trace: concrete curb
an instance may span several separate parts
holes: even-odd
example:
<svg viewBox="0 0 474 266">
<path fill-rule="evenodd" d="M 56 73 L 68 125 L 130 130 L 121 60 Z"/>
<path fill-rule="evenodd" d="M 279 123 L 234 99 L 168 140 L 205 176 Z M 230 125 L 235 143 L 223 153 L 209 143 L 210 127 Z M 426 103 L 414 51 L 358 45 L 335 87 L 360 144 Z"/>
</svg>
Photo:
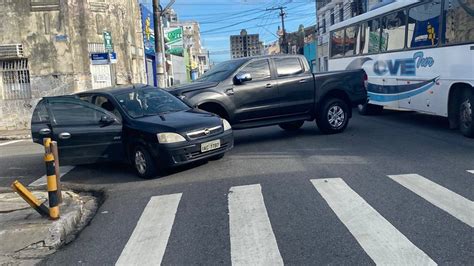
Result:
<svg viewBox="0 0 474 266">
<path fill-rule="evenodd" d="M 31 135 L 29 134 L 23 134 L 25 135 L 21 134 L 23 135 L 0 135 L 0 140 L 20 140 L 31 139 Z"/>
<path fill-rule="evenodd" d="M 87 226 L 92 219 L 101 203 L 104 195 L 102 191 L 76 191 L 77 193 L 70 191 L 63 191 L 63 197 L 69 201 L 68 203 L 67 210 L 62 213 L 60 219 L 53 222 L 46 221 L 42 221 L 45 225 L 42 226 L 44 233 L 38 233 L 43 238 L 34 240 L 31 244 L 12 253 L 0 255 L 0 265 L 9 264 L 15 265 L 19 264 L 24 265 L 35 264 L 39 262 L 47 256 L 53 253 L 58 249 L 74 240 L 79 234 L 85 226 Z M 32 231 L 28 224 L 19 227 L 16 232 L 20 235 L 26 234 L 20 230 Z M 5 237 L 9 234 L 16 237 L 15 231 L 7 230 L 0 230 L 0 234 Z"/>
</svg>

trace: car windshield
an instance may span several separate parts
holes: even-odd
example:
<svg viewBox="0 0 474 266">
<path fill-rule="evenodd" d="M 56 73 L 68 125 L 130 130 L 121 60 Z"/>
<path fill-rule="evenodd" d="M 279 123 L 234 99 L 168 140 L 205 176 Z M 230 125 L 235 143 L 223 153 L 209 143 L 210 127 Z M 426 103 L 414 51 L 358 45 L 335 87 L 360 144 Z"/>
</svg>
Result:
<svg viewBox="0 0 474 266">
<path fill-rule="evenodd" d="M 242 59 L 238 60 L 232 60 L 223 62 L 218 64 L 195 81 L 199 82 L 202 81 L 218 82 L 222 81 L 227 78 L 238 68 L 245 62 L 248 60 Z"/>
<path fill-rule="evenodd" d="M 182 111 L 191 109 L 190 107 L 174 96 L 163 90 L 151 87 L 139 89 L 129 92 L 116 95 L 115 98 L 126 113 L 132 117 L 135 118 L 165 114 L 166 113 Z"/>
</svg>

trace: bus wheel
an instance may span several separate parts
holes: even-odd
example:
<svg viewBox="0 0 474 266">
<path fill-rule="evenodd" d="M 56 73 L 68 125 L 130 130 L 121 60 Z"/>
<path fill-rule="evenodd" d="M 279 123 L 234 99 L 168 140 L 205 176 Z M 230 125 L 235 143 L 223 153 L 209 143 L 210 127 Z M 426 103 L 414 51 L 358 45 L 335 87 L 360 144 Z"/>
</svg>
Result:
<svg viewBox="0 0 474 266">
<path fill-rule="evenodd" d="M 362 104 L 358 105 L 358 110 L 359 114 L 366 116 L 369 115 L 378 115 L 382 113 L 384 108 L 383 106 L 375 105 L 367 103 L 368 104 Z"/>
<path fill-rule="evenodd" d="M 461 100 L 459 112 L 459 114 L 460 130 L 463 135 L 470 138 L 474 138 L 474 95 L 473 90 L 466 90 Z"/>
</svg>

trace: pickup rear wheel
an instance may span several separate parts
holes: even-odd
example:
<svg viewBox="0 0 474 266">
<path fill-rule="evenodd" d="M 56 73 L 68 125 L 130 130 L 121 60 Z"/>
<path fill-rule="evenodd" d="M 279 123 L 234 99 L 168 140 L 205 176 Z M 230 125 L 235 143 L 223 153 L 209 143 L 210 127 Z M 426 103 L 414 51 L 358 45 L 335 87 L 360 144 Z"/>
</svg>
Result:
<svg viewBox="0 0 474 266">
<path fill-rule="evenodd" d="M 293 121 L 295 122 L 291 122 L 283 123 L 279 124 L 280 128 L 281 128 L 287 131 L 295 131 L 299 129 L 303 126 L 304 122 L 305 121 Z"/>
<path fill-rule="evenodd" d="M 349 110 L 348 106 L 344 100 L 337 98 L 330 98 L 323 102 L 318 114 L 316 121 L 318 127 L 323 133 L 328 134 L 332 134 L 339 133 L 344 131 L 348 124 L 349 118 Z"/>
</svg>

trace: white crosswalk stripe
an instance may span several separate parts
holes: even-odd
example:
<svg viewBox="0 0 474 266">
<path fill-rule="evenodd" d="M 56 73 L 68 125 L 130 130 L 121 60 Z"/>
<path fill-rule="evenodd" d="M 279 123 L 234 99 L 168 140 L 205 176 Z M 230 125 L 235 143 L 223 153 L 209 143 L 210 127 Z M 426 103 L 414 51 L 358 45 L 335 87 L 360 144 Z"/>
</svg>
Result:
<svg viewBox="0 0 474 266">
<path fill-rule="evenodd" d="M 177 210 L 182 195 L 181 193 L 162 196 L 156 196 L 151 198 L 144 210 L 131 236 L 115 265 L 160 265 L 164 255 Z"/>
<path fill-rule="evenodd" d="M 334 178 L 330 179 L 315 179 L 311 180 L 314 186 L 342 222 L 376 264 L 389 265 L 437 265 L 432 259 L 417 247 L 354 191 L 340 178 Z"/>
<path fill-rule="evenodd" d="M 283 260 L 279 250 L 277 244 L 266 209 L 260 185 L 254 185 L 231 187 L 228 197 L 230 236 L 231 248 L 231 259 L 233 265 L 283 265 Z"/>
<path fill-rule="evenodd" d="M 467 199 L 419 175 L 415 174 L 407 174 L 405 175 L 389 175 L 390 178 L 413 192 L 439 208 L 447 212 L 461 221 L 474 228 L 474 202 Z"/>
</svg>

